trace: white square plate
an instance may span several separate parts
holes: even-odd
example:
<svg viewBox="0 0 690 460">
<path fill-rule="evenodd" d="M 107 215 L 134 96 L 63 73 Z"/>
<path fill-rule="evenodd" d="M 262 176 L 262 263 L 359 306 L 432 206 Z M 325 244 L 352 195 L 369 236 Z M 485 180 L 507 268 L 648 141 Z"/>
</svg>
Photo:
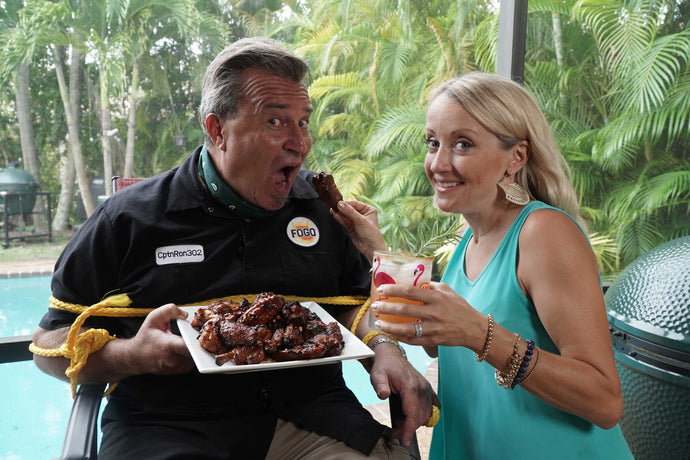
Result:
<svg viewBox="0 0 690 460">
<path fill-rule="evenodd" d="M 374 356 L 374 352 L 346 328 L 338 322 L 345 344 L 339 355 L 314 359 L 279 362 L 269 359 L 257 364 L 235 365 L 232 361 L 219 366 L 215 364 L 215 355 L 202 348 L 197 339 L 199 332 L 191 326 L 194 314 L 201 306 L 180 307 L 189 314 L 186 320 L 177 320 L 180 332 L 200 373 L 235 373 L 250 372 L 316 365 L 327 364 L 339 361 L 353 359 L 361 359 Z M 301 302 L 302 305 L 318 315 L 321 320 L 325 323 L 336 321 L 328 312 L 315 302 Z"/>
</svg>

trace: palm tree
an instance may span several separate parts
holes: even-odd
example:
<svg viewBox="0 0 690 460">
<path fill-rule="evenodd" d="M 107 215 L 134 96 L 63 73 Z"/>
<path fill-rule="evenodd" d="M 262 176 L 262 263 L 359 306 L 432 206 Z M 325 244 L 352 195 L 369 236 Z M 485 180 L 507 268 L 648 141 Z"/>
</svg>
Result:
<svg viewBox="0 0 690 460">
<path fill-rule="evenodd" d="M 426 97 L 429 90 L 452 75 L 476 68 L 475 55 L 472 51 L 473 32 L 491 9 L 490 2 L 477 1 L 464 3 L 444 1 L 416 2 L 411 1 L 349 2 L 316 1 L 308 18 L 293 19 L 299 25 L 296 49 L 312 63 L 316 73 L 309 90 L 316 107 L 312 119 L 315 141 L 309 162 L 312 169 L 330 171 L 336 176 L 345 196 L 367 201 L 377 206 L 382 230 L 390 247 L 413 251 L 439 234 L 453 232 L 457 227 L 457 217 L 440 215 L 431 205 L 431 190 L 423 168 L 425 152 L 424 134 Z"/>
<path fill-rule="evenodd" d="M 15 76 L 15 96 L 16 108 L 24 168 L 40 183 L 38 158 L 34 140 L 34 133 L 31 115 L 31 106 L 29 84 L 30 63 L 25 59 L 18 57 L 10 62 L 5 62 L 4 74 L 9 78 Z M 15 31 L 20 20 L 20 11 L 24 4 L 20 1 L 14 0 L 5 2 L 4 8 L 0 11 L 0 33 L 7 38 L 3 41 L 8 44 L 11 34 Z"/>
<path fill-rule="evenodd" d="M 38 49 L 48 48 L 49 54 L 52 58 L 68 127 L 70 155 L 74 163 L 80 191 L 87 211 L 92 211 L 93 207 L 89 185 L 79 141 L 79 123 L 74 99 L 70 97 L 69 87 L 65 78 L 63 62 L 62 48 L 70 43 L 69 25 L 72 18 L 70 12 L 70 6 L 65 3 L 57 3 L 37 0 L 23 7 L 20 12 L 20 19 L 15 27 L 6 35 L 7 51 L 2 62 L 4 68 L 11 67 L 14 63 L 31 62 Z M 66 229 L 65 206 L 58 206 L 54 222 L 56 230 Z M 71 39 L 78 40 L 79 34 Z M 78 62 L 79 58 L 75 60 L 73 56 L 73 62 Z M 67 205 L 67 215 L 70 210 Z"/>
<path fill-rule="evenodd" d="M 98 68 L 104 177 L 111 177 L 113 161 L 108 137 L 114 130 L 109 117 L 111 110 L 110 100 L 114 97 L 118 98 L 126 93 L 128 101 L 127 139 L 124 172 L 125 176 L 132 176 L 134 172 L 134 144 L 136 124 L 136 108 L 141 73 L 141 60 L 160 36 L 156 33 L 156 29 L 163 29 L 173 36 L 189 42 L 200 39 L 202 27 L 207 31 L 216 29 L 218 24 L 204 16 L 196 7 L 193 0 L 171 0 L 164 2 L 149 0 L 126 1 L 122 0 L 110 0 L 105 2 L 98 0 L 88 0 L 85 6 L 90 13 L 86 25 L 91 32 L 89 36 Z M 106 194 L 111 193 L 110 183 L 106 180 Z M 129 65 L 130 71 L 125 70 Z"/>
<path fill-rule="evenodd" d="M 536 0 L 530 3 L 525 84 L 544 110 L 570 167 L 583 212 L 593 223 L 592 242 L 604 272 L 615 273 L 629 259 L 672 235 L 687 233 L 687 158 L 677 153 L 687 151 L 688 103 L 687 78 L 688 40 L 681 9 L 670 2 L 638 1 L 621 2 Z M 329 169 L 344 186 L 345 195 L 377 204 L 386 238 L 394 246 L 417 245 L 426 238 L 420 224 L 429 217 L 447 222 L 444 216 L 430 217 L 429 189 L 422 171 L 423 151 L 424 101 L 429 88 L 449 76 L 476 68 L 493 72 L 496 58 L 497 13 L 489 2 L 476 2 L 465 8 L 453 2 L 346 2 L 316 1 L 308 18 L 298 16 L 297 48 L 317 69 L 310 91 L 316 105 L 313 120 L 316 141 L 310 162 L 313 169 Z M 621 193 L 632 194 L 625 200 L 610 191 L 611 184 L 620 184 Z M 656 152 L 653 159 L 636 152 Z"/>
<path fill-rule="evenodd" d="M 620 249 L 623 263 L 627 263 L 664 241 L 690 233 L 688 206 L 690 199 L 690 159 L 688 153 L 690 142 L 690 29 L 669 27 L 677 13 L 675 3 L 650 0 L 624 1 L 596 0 L 579 0 L 574 7 L 572 16 L 583 23 L 597 45 L 598 66 L 606 72 L 602 82 L 601 112 L 604 116 L 600 124 L 579 136 L 579 148 L 590 151 L 593 161 L 614 180 L 614 187 L 607 186 L 606 198 L 599 202 L 603 211 L 600 226 L 609 228 Z"/>
</svg>

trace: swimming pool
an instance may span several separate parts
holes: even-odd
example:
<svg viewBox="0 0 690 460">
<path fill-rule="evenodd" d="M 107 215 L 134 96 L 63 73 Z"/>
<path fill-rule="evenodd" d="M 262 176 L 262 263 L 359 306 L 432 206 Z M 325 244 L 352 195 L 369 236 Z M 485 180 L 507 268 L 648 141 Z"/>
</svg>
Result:
<svg viewBox="0 0 690 460">
<path fill-rule="evenodd" d="M 30 361 L 0 364 L 0 378 L 3 396 L 0 400 L 0 458 L 4 460 L 45 459 L 55 458 L 59 456 L 72 403 L 69 385 L 40 372 Z M 50 291 L 49 285 L 50 277 L 39 277 L 0 279 L 0 336 L 30 335 L 47 308 Z"/>
<path fill-rule="evenodd" d="M 0 365 L 0 378 L 3 396 L 0 400 L 0 460 L 30 460 L 55 458 L 59 456 L 72 403 L 69 384 L 59 381 L 40 372 L 30 361 Z M 50 291 L 50 276 L 0 279 L 0 337 L 31 334 L 47 308 Z M 380 403 L 369 381 L 369 375 L 357 361 L 343 361 L 344 379 L 364 406 Z M 419 372 L 424 373 L 432 361 L 420 347 L 405 346 L 409 360 Z"/>
</svg>

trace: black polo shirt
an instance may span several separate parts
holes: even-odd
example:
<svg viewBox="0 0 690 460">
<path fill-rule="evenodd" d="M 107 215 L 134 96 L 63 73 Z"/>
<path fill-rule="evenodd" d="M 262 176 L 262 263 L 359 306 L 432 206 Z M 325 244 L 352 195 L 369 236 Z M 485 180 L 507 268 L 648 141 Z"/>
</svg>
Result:
<svg viewBox="0 0 690 460">
<path fill-rule="evenodd" d="M 167 303 L 192 304 L 214 298 L 271 291 L 277 294 L 316 297 L 342 295 L 369 295 L 368 262 L 360 255 L 343 227 L 334 220 L 312 186 L 309 171 L 302 170 L 291 190 L 288 203 L 269 218 L 248 220 L 221 205 L 207 191 L 198 177 L 197 165 L 200 147 L 180 166 L 117 192 L 98 208 L 73 237 L 58 260 L 50 287 L 57 300 L 89 306 L 114 293 L 127 293 L 132 300 L 132 307 L 153 308 Z M 383 430 L 345 386 L 340 364 L 237 374 L 202 374 L 195 372 L 177 376 L 142 375 L 123 380 L 110 397 L 103 420 L 140 421 L 202 419 L 227 424 L 229 431 L 248 438 L 244 442 L 258 458 L 268 449 L 277 415 L 321 434 L 336 438 L 367 454 L 372 450 Z M 98 318 L 87 319 L 86 326 L 105 328 L 123 339 L 134 335 L 144 319 Z M 42 328 L 54 329 L 71 325 L 76 315 L 51 308 L 39 323 Z M 323 305 L 335 317 L 345 307 Z"/>
</svg>

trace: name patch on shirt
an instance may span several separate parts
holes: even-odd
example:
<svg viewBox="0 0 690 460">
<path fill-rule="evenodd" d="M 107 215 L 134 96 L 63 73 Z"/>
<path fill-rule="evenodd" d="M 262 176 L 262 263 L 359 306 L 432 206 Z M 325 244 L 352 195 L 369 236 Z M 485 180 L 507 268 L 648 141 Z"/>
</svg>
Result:
<svg viewBox="0 0 690 460">
<path fill-rule="evenodd" d="M 160 247 L 155 250 L 155 257 L 157 265 L 163 265 L 185 263 L 198 263 L 204 261 L 204 253 L 203 246 L 199 245 L 176 245 L 170 246 Z"/>
<path fill-rule="evenodd" d="M 292 242 L 300 246 L 307 247 L 313 246 L 317 244 L 319 240 L 319 230 L 315 223 L 310 219 L 305 217 L 296 217 L 290 221 L 287 227 L 287 236 Z"/>
</svg>

